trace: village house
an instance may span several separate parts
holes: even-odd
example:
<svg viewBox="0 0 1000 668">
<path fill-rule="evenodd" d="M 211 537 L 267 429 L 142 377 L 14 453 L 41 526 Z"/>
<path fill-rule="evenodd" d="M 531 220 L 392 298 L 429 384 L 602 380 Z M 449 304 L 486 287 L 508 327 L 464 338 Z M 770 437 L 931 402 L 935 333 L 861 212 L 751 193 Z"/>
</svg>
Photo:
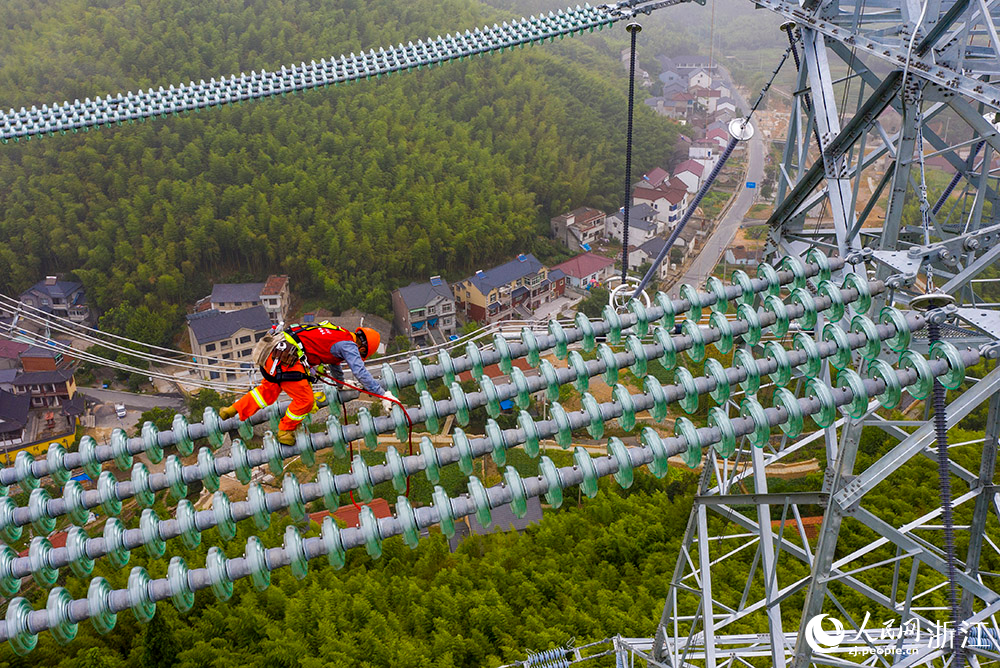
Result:
<svg viewBox="0 0 1000 668">
<path fill-rule="evenodd" d="M 251 357 L 253 346 L 273 327 L 270 317 L 263 304 L 248 308 L 225 312 L 213 309 L 188 315 L 187 320 L 192 355 L 206 357 L 208 365 L 218 365 L 218 370 L 204 370 L 204 379 L 233 381 L 254 368 Z"/>
<path fill-rule="evenodd" d="M 666 243 L 666 239 L 660 236 L 656 236 L 637 247 L 631 247 L 628 258 L 629 262 L 629 270 L 633 272 L 638 272 L 643 265 L 652 263 L 662 250 Z M 669 262 L 665 261 L 661 263 L 655 276 L 656 280 L 664 280 L 669 270 Z"/>
<path fill-rule="evenodd" d="M 479 270 L 473 275 L 452 285 L 457 307 L 463 311 L 467 317 L 487 324 L 501 320 L 511 319 L 515 317 L 529 319 L 534 309 L 564 294 L 566 278 L 562 271 L 550 270 L 531 254 L 520 254 L 515 259 L 486 271 Z"/>
<path fill-rule="evenodd" d="M 689 93 L 695 100 L 698 104 L 710 114 L 714 114 L 717 108 L 717 104 L 721 96 L 720 91 L 698 86 L 690 89 Z"/>
<path fill-rule="evenodd" d="M 586 207 L 581 207 L 568 213 L 557 216 L 550 220 L 552 236 L 570 250 L 574 250 L 586 246 L 585 250 L 589 250 L 589 245 L 606 236 L 605 225 L 605 212 Z"/>
<path fill-rule="evenodd" d="M 662 224 L 659 220 L 659 212 L 646 202 L 630 207 L 629 216 L 629 245 L 635 245 L 640 244 L 659 233 Z M 623 217 L 623 210 L 616 214 L 608 217 L 608 232 L 611 237 L 623 243 L 623 232 L 624 228 Z"/>
<path fill-rule="evenodd" d="M 737 112 L 737 102 L 730 97 L 723 97 L 716 102 L 714 111 L 717 113 L 728 113 L 735 116 Z"/>
<path fill-rule="evenodd" d="M 725 262 L 731 265 L 744 266 L 755 266 L 761 262 L 763 258 L 763 248 L 749 248 L 744 245 L 735 245 L 726 250 L 723 256 Z"/>
<path fill-rule="evenodd" d="M 671 178 L 668 171 L 660 167 L 656 167 L 643 175 L 639 182 L 634 185 L 638 188 L 658 188 Z"/>
<path fill-rule="evenodd" d="M 76 392 L 76 385 L 73 371 L 69 369 L 61 369 L 52 371 L 21 372 L 16 375 L 12 383 L 14 394 L 30 396 L 30 403 L 32 408 L 59 406 L 64 402 L 72 400 Z"/>
<path fill-rule="evenodd" d="M 411 344 L 420 346 L 426 345 L 429 339 L 432 343 L 442 342 L 456 332 L 456 308 L 455 299 L 449 284 L 439 276 L 433 276 L 429 282 L 419 283 L 415 282 L 393 291 L 392 296 L 395 328 L 398 333 L 408 338 Z"/>
<path fill-rule="evenodd" d="M 673 177 L 684 183 L 687 192 L 693 194 L 697 193 L 702 181 L 703 174 L 706 173 L 703 165 L 697 161 L 689 159 L 676 166 L 673 172 Z"/>
<path fill-rule="evenodd" d="M 601 286 L 616 275 L 613 259 L 593 253 L 584 253 L 553 267 L 553 270 L 559 270 L 563 272 L 569 285 L 583 290 L 595 285 Z"/>
<path fill-rule="evenodd" d="M 729 142 L 730 137 L 728 132 L 726 129 L 714 128 L 707 131 L 705 139 L 707 140 L 714 141 L 717 148 L 720 152 L 725 149 Z"/>
<path fill-rule="evenodd" d="M 30 394 L 15 394 L 0 388 L 0 449 L 8 451 L 19 446 L 24 442 L 25 434 L 25 429 L 29 421 L 30 401 Z"/>
<path fill-rule="evenodd" d="M 711 87 L 712 81 L 712 77 L 706 69 L 700 67 L 697 69 L 692 69 L 687 75 L 688 89 L 703 88 L 707 89 Z"/>
<path fill-rule="evenodd" d="M 694 253 L 696 241 L 698 237 L 698 230 L 689 226 L 685 226 L 678 236 L 670 250 L 671 262 L 679 266 L 681 264 Z"/>
<path fill-rule="evenodd" d="M 677 120 L 686 120 L 694 110 L 695 100 L 690 94 L 684 91 L 678 91 L 668 95 L 664 94 L 662 106 L 663 110 L 662 114 L 670 118 Z"/>
<path fill-rule="evenodd" d="M 719 155 L 716 142 L 708 139 L 701 139 L 693 142 L 688 153 L 689 159 L 693 160 L 702 165 L 705 175 L 711 172 L 718 160 Z"/>
<path fill-rule="evenodd" d="M 91 324 L 91 314 L 82 285 L 78 282 L 61 280 L 56 276 L 47 276 L 44 280 L 37 283 L 20 296 L 20 302 L 27 306 L 58 318 L 68 319 L 76 323 Z"/>
<path fill-rule="evenodd" d="M 264 307 L 272 324 L 286 321 L 288 316 L 291 304 L 289 279 L 287 275 L 270 275 L 264 283 L 215 284 L 210 298 L 210 308 L 222 313 L 226 313 L 260 306 Z"/>
</svg>

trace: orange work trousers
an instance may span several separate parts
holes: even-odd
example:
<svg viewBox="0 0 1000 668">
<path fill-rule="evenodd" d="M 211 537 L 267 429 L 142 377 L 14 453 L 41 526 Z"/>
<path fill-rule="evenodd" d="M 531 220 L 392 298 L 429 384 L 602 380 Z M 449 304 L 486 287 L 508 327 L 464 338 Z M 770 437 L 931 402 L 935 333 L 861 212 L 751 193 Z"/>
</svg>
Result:
<svg viewBox="0 0 1000 668">
<path fill-rule="evenodd" d="M 241 420 L 245 420 L 262 408 L 272 404 L 277 400 L 282 391 L 286 392 L 292 400 L 279 424 L 279 430 L 293 432 L 304 418 L 308 414 L 313 410 L 315 400 L 311 384 L 306 380 L 276 383 L 264 379 L 259 386 L 247 393 L 234 404 Z M 304 366 L 298 362 L 290 368 L 282 368 L 286 371 L 297 371 L 306 372 Z"/>
</svg>

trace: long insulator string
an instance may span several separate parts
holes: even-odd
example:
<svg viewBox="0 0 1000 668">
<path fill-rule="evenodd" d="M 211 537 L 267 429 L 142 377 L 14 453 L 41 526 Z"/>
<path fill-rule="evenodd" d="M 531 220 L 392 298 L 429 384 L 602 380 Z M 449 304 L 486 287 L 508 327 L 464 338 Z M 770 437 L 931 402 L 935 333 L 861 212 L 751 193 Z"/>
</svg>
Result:
<svg viewBox="0 0 1000 668">
<path fill-rule="evenodd" d="M 642 292 L 655 274 L 683 229 L 718 176 L 740 139 L 733 136 L 711 172 L 669 237 L 660 252 L 631 296 L 636 299 Z M 792 50 L 790 46 L 785 51 L 782 57 L 768 81 L 761 90 L 759 95 L 740 127 L 740 131 L 744 130 L 750 121 Z"/>
<path fill-rule="evenodd" d="M 953 647 L 954 657 L 953 666 L 960 668 L 964 665 L 963 634 L 960 625 L 956 557 L 954 539 L 954 525 L 948 449 L 946 390 L 936 375 L 933 379 L 933 391 L 932 398 L 937 451 L 937 459 L 939 478 L 939 488 L 942 510 L 942 520 L 949 589 L 948 593 L 949 605 L 953 626 Z M 928 338 L 932 346 L 940 340 L 940 327 L 933 317 L 928 317 Z"/>
<path fill-rule="evenodd" d="M 640 24 L 633 22 L 625 26 L 631 36 L 630 66 L 629 81 L 628 108 L 626 146 L 626 160 L 624 186 L 623 226 L 622 247 L 622 270 L 621 279 L 623 286 L 626 282 L 628 269 L 629 221 L 631 198 L 631 168 L 633 127 L 635 70 L 637 33 L 641 31 Z"/>
</svg>

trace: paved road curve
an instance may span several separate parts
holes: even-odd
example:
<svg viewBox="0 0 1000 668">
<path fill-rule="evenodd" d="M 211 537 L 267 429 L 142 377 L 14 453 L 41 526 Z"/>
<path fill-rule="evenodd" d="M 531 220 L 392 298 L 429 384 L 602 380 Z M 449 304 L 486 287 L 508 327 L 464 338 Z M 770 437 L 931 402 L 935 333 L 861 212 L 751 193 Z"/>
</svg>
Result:
<svg viewBox="0 0 1000 668">
<path fill-rule="evenodd" d="M 670 296 L 676 296 L 681 283 L 688 283 L 697 287 L 703 285 L 714 270 L 722 254 L 730 245 L 746 215 L 753 203 L 756 190 L 746 188 L 742 185 L 735 200 L 724 218 L 719 222 L 703 248 L 684 274 L 669 288 Z M 749 156 L 746 180 L 762 183 L 764 170 L 764 145 L 757 130 L 749 143 Z"/>
</svg>

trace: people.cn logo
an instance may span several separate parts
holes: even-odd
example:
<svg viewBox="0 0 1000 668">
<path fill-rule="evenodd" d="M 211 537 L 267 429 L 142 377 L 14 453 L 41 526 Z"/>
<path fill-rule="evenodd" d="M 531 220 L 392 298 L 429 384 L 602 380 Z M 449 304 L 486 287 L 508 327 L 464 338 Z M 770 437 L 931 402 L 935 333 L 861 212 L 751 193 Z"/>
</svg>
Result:
<svg viewBox="0 0 1000 668">
<path fill-rule="evenodd" d="M 835 627 L 832 632 L 823 631 L 822 622 L 829 615 L 821 614 L 813 617 L 806 625 L 805 636 L 806 641 L 813 651 L 819 653 L 824 653 L 836 650 L 845 637 L 845 633 L 842 622 L 834 617 L 829 618 Z"/>
</svg>

